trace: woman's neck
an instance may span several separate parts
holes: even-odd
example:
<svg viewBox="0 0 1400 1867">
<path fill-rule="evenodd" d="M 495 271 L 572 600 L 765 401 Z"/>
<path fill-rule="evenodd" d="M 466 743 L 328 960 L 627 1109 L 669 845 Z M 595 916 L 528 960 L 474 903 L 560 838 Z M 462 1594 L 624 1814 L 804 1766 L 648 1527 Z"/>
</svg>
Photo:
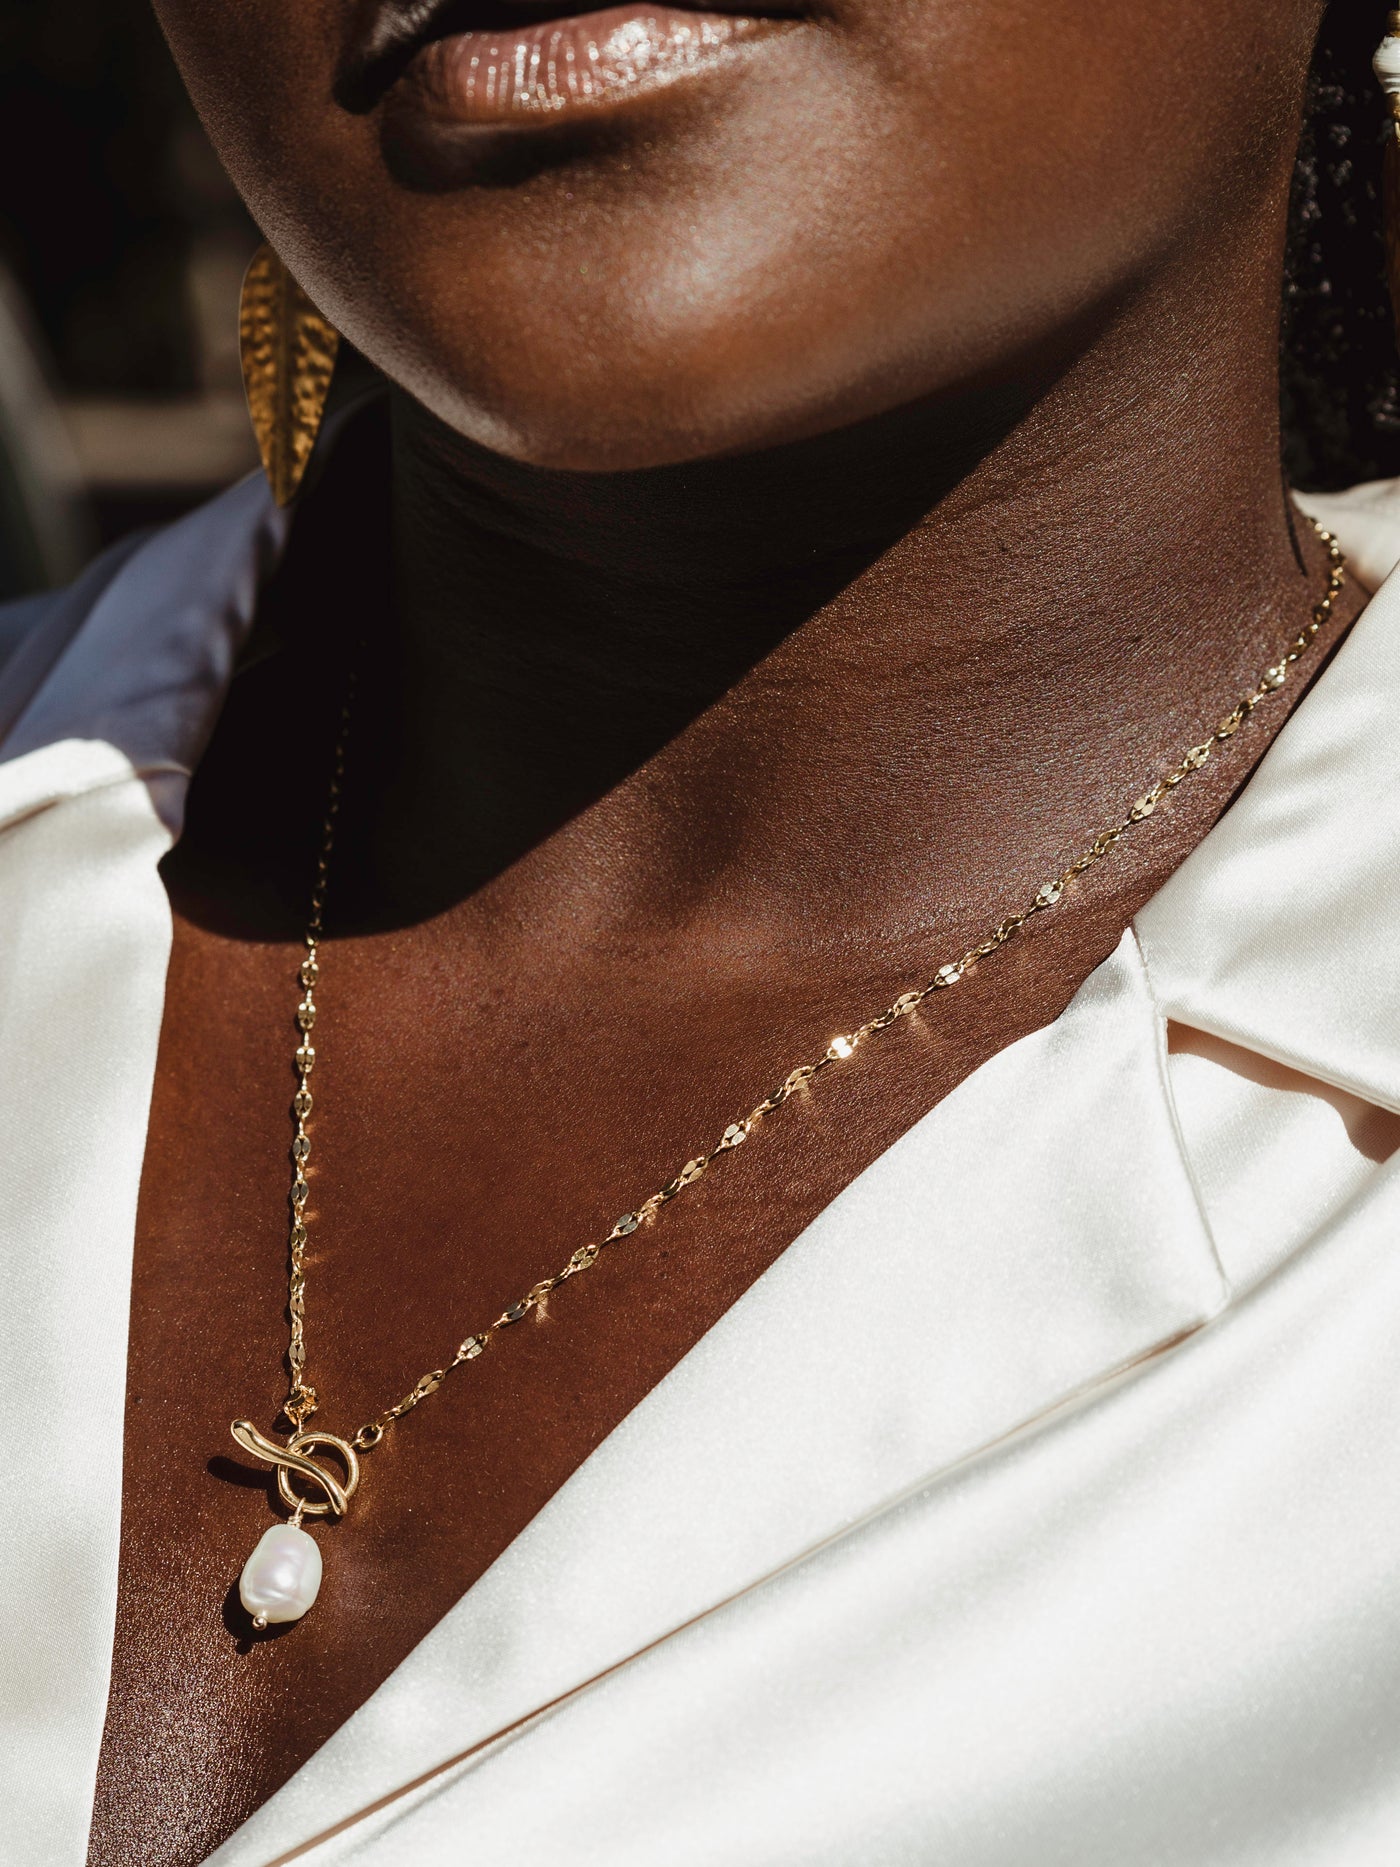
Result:
<svg viewBox="0 0 1400 1867">
<path fill-rule="evenodd" d="M 1321 558 L 1293 525 L 1278 466 L 1273 252 L 1268 249 L 1208 275 L 1192 267 L 1092 316 L 1049 354 L 1017 366 L 1014 391 L 969 391 L 776 452 L 635 473 L 590 475 L 537 470 L 482 453 L 403 401 L 394 416 L 394 631 L 373 649 L 364 735 L 374 800 L 373 887 L 408 917 L 443 908 L 494 881 L 536 926 L 585 914 L 603 925 L 722 916 L 768 930 L 803 926 L 813 901 L 837 901 L 851 937 L 925 924 L 932 907 L 1023 884 L 1052 869 L 1228 704 L 1306 616 Z"/>
</svg>

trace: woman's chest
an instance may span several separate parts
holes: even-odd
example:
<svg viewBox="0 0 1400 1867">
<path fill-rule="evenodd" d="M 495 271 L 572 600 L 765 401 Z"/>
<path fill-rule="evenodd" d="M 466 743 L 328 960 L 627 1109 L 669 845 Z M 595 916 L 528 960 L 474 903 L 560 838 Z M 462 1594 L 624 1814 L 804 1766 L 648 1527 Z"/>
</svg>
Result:
<svg viewBox="0 0 1400 1867">
<path fill-rule="evenodd" d="M 328 949 L 318 988 L 307 1201 L 292 1207 L 298 950 L 230 941 L 177 919 L 138 1216 L 130 1338 L 118 1628 L 91 1859 L 177 1867 L 204 1859 L 374 1692 L 599 1444 L 836 1195 L 987 1052 L 1054 1014 L 1088 964 L 1073 944 L 964 989 L 801 1088 L 699 1177 L 501 1332 L 363 1454 L 361 1483 L 343 1520 L 311 1526 L 325 1565 L 320 1597 L 305 1620 L 257 1634 L 238 1599 L 238 1572 L 263 1532 L 282 1517 L 270 1474 L 229 1437 L 235 1417 L 279 1438 L 289 1378 L 291 1226 L 303 1222 L 305 1377 L 319 1397 L 313 1425 L 349 1439 L 534 1289 L 634 1212 L 842 1029 L 830 1006 L 878 1007 L 876 982 L 819 978 L 809 990 L 774 990 L 730 967 L 728 988 L 615 956 L 560 964 L 529 947 L 497 965 L 415 933 Z"/>
<path fill-rule="evenodd" d="M 325 1564 L 320 1598 L 306 1620 L 257 1637 L 237 1597 L 238 1572 L 265 1529 L 283 1517 L 270 1478 L 229 1437 L 235 1416 L 281 1438 L 286 1397 L 297 951 L 232 943 L 178 922 L 141 1187 L 132 1300 L 117 1638 L 92 1858 L 169 1867 L 200 1860 L 359 1706 L 519 1532 L 570 1473 L 862 1163 L 886 1131 L 808 1097 L 784 1136 L 774 1128 L 550 1295 L 363 1455 L 361 1484 L 344 1520 L 312 1527 Z M 571 995 L 560 979 L 464 976 L 406 940 L 372 962 L 328 954 L 318 998 L 304 1288 L 306 1377 L 320 1397 L 314 1425 L 349 1438 L 587 1243 L 598 1241 L 784 1075 L 782 1050 L 716 1041 L 720 1027 L 743 1028 L 752 1007 L 712 1005 L 708 1020 L 614 980 L 611 1004 Z"/>
</svg>

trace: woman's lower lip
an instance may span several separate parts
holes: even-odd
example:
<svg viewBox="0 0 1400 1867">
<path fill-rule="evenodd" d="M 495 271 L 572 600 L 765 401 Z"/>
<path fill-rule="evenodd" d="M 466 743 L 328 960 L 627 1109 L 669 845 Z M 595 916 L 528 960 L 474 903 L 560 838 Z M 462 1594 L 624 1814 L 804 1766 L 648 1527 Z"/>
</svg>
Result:
<svg viewBox="0 0 1400 1867">
<path fill-rule="evenodd" d="M 667 6 L 640 6 L 633 4 L 517 28 L 461 33 L 429 44 L 408 66 L 393 89 L 436 119 L 464 124 L 501 124 L 564 118 L 578 113 L 602 111 L 717 67 L 758 37 L 793 26 L 792 19 L 685 11 Z"/>
</svg>

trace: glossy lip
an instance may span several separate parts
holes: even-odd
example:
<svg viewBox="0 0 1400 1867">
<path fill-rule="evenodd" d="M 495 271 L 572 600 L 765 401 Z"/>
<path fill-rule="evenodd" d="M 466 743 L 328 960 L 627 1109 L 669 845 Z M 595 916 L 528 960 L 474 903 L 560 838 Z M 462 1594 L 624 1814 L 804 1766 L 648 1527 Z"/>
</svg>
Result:
<svg viewBox="0 0 1400 1867">
<path fill-rule="evenodd" d="M 433 43 L 411 63 L 398 85 L 411 86 L 432 116 L 461 123 L 497 124 L 605 109 L 711 68 L 778 23 L 754 17 L 682 12 L 672 8 L 638 9 L 624 5 L 511 33 L 473 32 Z"/>
<path fill-rule="evenodd" d="M 704 0 L 703 7 L 629 0 L 602 10 L 569 12 L 567 0 L 545 0 L 550 17 L 526 0 L 375 0 L 360 14 L 365 26 L 341 67 L 336 100 L 354 112 L 367 112 L 392 93 L 395 106 L 449 124 L 496 126 L 535 123 L 594 114 L 724 64 L 752 42 L 797 23 L 792 12 L 751 8 L 726 13 L 723 0 Z"/>
</svg>

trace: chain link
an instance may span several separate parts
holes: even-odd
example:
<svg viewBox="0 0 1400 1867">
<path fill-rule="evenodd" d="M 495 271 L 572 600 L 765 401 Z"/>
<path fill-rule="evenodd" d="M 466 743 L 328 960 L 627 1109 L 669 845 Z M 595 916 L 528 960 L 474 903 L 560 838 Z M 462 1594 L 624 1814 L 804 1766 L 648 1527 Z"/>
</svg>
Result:
<svg viewBox="0 0 1400 1867">
<path fill-rule="evenodd" d="M 651 1224 L 663 1207 L 703 1177 L 715 1163 L 744 1144 L 759 1125 L 826 1070 L 852 1056 L 859 1047 L 913 1013 L 931 997 L 952 988 L 972 969 L 1014 939 L 1034 918 L 1056 907 L 1075 881 L 1108 855 L 1131 830 L 1152 816 L 1168 795 L 1207 764 L 1216 745 L 1228 742 L 1261 704 L 1283 688 L 1294 665 L 1306 654 L 1332 613 L 1346 578 L 1345 560 L 1333 534 L 1316 524 L 1328 561 L 1327 585 L 1308 622 L 1283 655 L 1199 742 L 1189 747 L 1174 766 L 1134 800 L 1120 820 L 1105 827 L 1060 873 L 1041 884 L 1032 899 L 959 957 L 941 965 L 926 983 L 903 992 L 887 1007 L 850 1032 L 833 1038 L 819 1058 L 796 1067 L 743 1117 L 729 1124 L 712 1148 L 689 1159 L 676 1175 L 616 1220 L 605 1236 L 578 1247 L 559 1271 L 535 1284 L 482 1331 L 466 1336 L 444 1366 L 427 1371 L 399 1401 L 359 1428 L 351 1443 L 361 1451 L 373 1449 L 390 1426 L 435 1393 L 453 1369 L 480 1357 L 499 1335 L 522 1321 L 568 1280 L 593 1266 L 605 1250 Z M 305 1380 L 305 1278 L 307 1167 L 312 1147 L 308 1126 L 313 1107 L 310 1080 L 316 1056 L 310 1037 L 317 1017 L 315 1000 L 328 880 L 340 807 L 355 686 L 352 676 L 341 713 L 330 788 L 305 941 L 307 951 L 297 974 L 302 995 L 295 1011 L 300 1040 L 295 1059 L 301 1079 L 294 1100 L 289 1294 L 291 1387 L 282 1411 L 299 1430 L 318 1406 L 316 1392 Z"/>
<path fill-rule="evenodd" d="M 304 944 L 307 950 L 296 975 L 302 992 L 295 1016 L 300 1039 L 294 1058 L 300 1079 L 292 1104 L 295 1127 L 291 1150 L 292 1168 L 288 1307 L 290 1330 L 288 1357 L 292 1385 L 282 1411 L 298 1432 L 318 1407 L 317 1391 L 305 1381 L 305 1253 L 308 1241 L 305 1206 L 309 1193 L 307 1171 L 312 1145 L 308 1125 L 314 1105 L 310 1082 L 316 1056 L 311 1036 L 318 1016 L 314 993 L 320 977 L 319 948 L 323 935 L 325 902 L 342 796 L 349 730 L 357 684 L 357 669 L 351 668 L 338 726 L 332 773 Z"/>
</svg>

